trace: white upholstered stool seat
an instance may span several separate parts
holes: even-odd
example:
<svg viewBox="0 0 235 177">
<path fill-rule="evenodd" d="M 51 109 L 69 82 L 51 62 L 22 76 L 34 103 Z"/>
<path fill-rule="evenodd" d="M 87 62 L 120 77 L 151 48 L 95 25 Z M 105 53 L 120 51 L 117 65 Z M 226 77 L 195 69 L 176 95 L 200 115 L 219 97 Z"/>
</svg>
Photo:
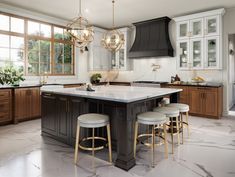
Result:
<svg viewBox="0 0 235 177">
<path fill-rule="evenodd" d="M 170 121 L 170 124 L 168 125 L 170 128 L 171 139 L 172 145 L 172 153 L 174 153 L 173 143 L 174 141 L 173 142 L 173 137 L 174 133 L 176 133 L 177 135 L 178 146 L 180 144 L 179 127 L 179 121 L 178 119 L 180 115 L 180 112 L 178 108 L 172 107 L 157 107 L 153 109 L 154 112 L 158 112 L 166 115 L 166 117 L 168 117 Z M 172 127 L 176 126 L 176 132 L 175 132 L 174 132 L 174 128 Z"/>
<path fill-rule="evenodd" d="M 89 114 L 84 114 L 79 116 L 77 119 L 77 126 L 76 137 L 75 148 L 74 163 L 77 164 L 78 156 L 78 149 L 80 148 L 84 150 L 92 151 L 93 158 L 96 150 L 100 150 L 104 148 L 106 145 L 95 147 L 95 140 L 100 140 L 107 141 L 108 146 L 109 150 L 109 162 L 112 163 L 112 158 L 111 139 L 111 135 L 110 128 L 109 117 L 108 115 L 93 113 L 87 113 Z M 92 130 L 92 136 L 90 137 L 82 138 L 81 142 L 92 140 L 92 146 L 91 148 L 89 147 L 82 146 L 80 142 L 80 127 L 93 129 Z M 95 128 L 99 128 L 102 127 L 106 127 L 107 129 L 107 139 L 102 137 L 99 137 L 95 136 Z"/>
<path fill-rule="evenodd" d="M 178 117 L 179 115 L 179 109 L 178 108 L 170 107 L 157 107 L 153 109 L 154 112 L 158 112 L 166 115 L 166 117 Z"/>
<path fill-rule="evenodd" d="M 161 124 L 165 123 L 166 121 L 167 120 L 165 115 L 160 113 L 154 112 L 144 112 L 146 113 L 142 113 L 138 115 L 137 116 L 137 121 L 142 124 L 150 125 Z"/>
<path fill-rule="evenodd" d="M 167 107 L 171 107 L 178 108 L 180 112 L 181 120 L 182 136 L 182 144 L 183 142 L 183 126 L 186 125 L 187 127 L 188 133 L 188 137 L 190 133 L 189 127 L 188 116 L 190 108 L 189 105 L 180 103 L 172 103 L 168 105 L 167 106 Z M 186 114 L 185 118 L 187 119 L 183 120 L 183 116 L 184 112 Z"/>
<path fill-rule="evenodd" d="M 161 106 L 163 107 L 168 105 L 169 103 L 170 105 L 170 99 L 168 98 L 163 98 L 160 103 Z"/>
<path fill-rule="evenodd" d="M 148 141 L 150 137 L 152 139 L 151 142 L 152 143 L 146 143 L 142 142 L 143 144 L 152 148 L 152 166 L 154 166 L 154 153 L 155 145 L 158 145 L 164 144 L 165 146 L 165 157 L 168 158 L 168 153 L 167 134 L 166 127 L 167 119 L 166 115 L 161 113 L 155 112 L 145 112 L 137 115 L 137 120 L 135 124 L 135 128 L 134 145 L 134 157 L 136 157 L 136 149 L 137 139 L 145 137 Z M 138 128 L 139 124 L 143 124 L 149 127 L 151 127 L 152 130 L 151 133 L 149 131 L 145 133 L 141 134 L 138 135 Z M 163 139 L 165 141 L 163 142 L 160 141 L 158 144 L 156 144 L 155 140 L 155 136 L 159 136 L 158 137 Z M 155 134 L 157 129 L 159 133 Z"/>
<path fill-rule="evenodd" d="M 178 108 L 180 112 L 185 113 L 183 112 L 188 112 L 189 110 L 189 105 L 180 103 L 173 103 L 169 104 L 166 106 L 171 107 Z"/>
<path fill-rule="evenodd" d="M 92 113 L 88 113 L 90 114 L 84 114 L 78 117 L 78 122 L 79 120 L 80 127 L 90 128 L 94 128 L 103 127 L 107 125 L 108 123 L 109 125 L 109 119 L 108 115 Z"/>
</svg>

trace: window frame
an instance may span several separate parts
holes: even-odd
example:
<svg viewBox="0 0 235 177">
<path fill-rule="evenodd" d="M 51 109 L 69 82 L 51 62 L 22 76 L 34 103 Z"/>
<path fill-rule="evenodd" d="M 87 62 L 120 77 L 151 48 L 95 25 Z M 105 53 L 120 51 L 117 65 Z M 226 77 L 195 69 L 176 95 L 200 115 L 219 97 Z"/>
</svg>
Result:
<svg viewBox="0 0 235 177">
<path fill-rule="evenodd" d="M 54 32 L 54 28 L 56 27 L 61 28 L 65 30 L 68 29 L 64 26 L 55 24 L 35 19 L 21 16 L 4 12 L 0 11 L 0 15 L 10 16 L 9 17 L 9 31 L 0 30 L 0 34 L 6 35 L 19 37 L 23 37 L 24 39 L 24 45 L 23 49 L 24 49 L 23 61 L 24 65 L 23 72 L 25 76 L 39 76 L 43 75 L 52 76 L 74 76 L 75 74 L 75 43 L 73 40 L 59 39 L 55 39 Z M 50 73 L 45 74 L 41 73 L 40 72 L 40 62 L 38 62 L 39 66 L 38 71 L 39 69 L 39 74 L 30 74 L 28 71 L 28 64 L 29 66 L 28 57 L 28 42 L 30 39 L 39 40 L 49 41 L 50 43 Z M 54 47 L 55 43 L 60 43 L 67 44 L 71 45 L 71 50 L 72 48 L 71 55 L 71 74 L 65 73 L 55 73 L 55 58 L 54 60 L 55 49 Z M 47 37 L 28 34 L 28 21 L 36 22 L 37 23 L 46 25 L 50 25 L 51 29 L 51 37 Z M 24 20 L 24 33 L 11 32 L 10 30 L 11 26 L 11 17 L 16 18 L 18 18 Z"/>
</svg>

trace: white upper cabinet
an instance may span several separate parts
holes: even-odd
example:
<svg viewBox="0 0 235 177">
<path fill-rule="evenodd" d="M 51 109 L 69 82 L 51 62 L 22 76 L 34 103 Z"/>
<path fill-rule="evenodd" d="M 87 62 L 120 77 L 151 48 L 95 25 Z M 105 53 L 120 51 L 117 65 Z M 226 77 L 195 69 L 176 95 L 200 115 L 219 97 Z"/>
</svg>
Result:
<svg viewBox="0 0 235 177">
<path fill-rule="evenodd" d="M 120 28 L 122 29 L 118 29 L 124 34 L 125 43 L 124 41 L 124 44 L 120 50 L 116 52 L 111 52 L 111 69 L 113 70 L 128 71 L 133 70 L 133 60 L 128 58 L 128 56 L 127 55 L 130 48 L 130 41 L 129 43 L 130 37 L 130 29 L 128 28 Z"/>
<path fill-rule="evenodd" d="M 205 36 L 210 36 L 219 35 L 220 29 L 220 22 L 219 17 L 221 16 L 217 15 L 215 16 L 205 17 Z"/>
<path fill-rule="evenodd" d="M 176 25 L 177 46 L 178 68 L 182 70 L 197 69 L 222 69 L 222 17 L 225 12 L 225 9 L 219 9 L 206 12 L 179 17 L 174 18 Z"/>
<path fill-rule="evenodd" d="M 105 49 L 104 48 L 101 44 L 101 41 L 106 31 L 102 29 L 95 27 L 94 30 L 94 39 L 90 44 L 88 48 L 89 50 L 89 63 L 88 67 L 89 71 L 106 71 L 110 69 L 110 63 L 111 55 L 109 51 Z"/>
<path fill-rule="evenodd" d="M 190 20 L 190 30 L 189 34 L 191 38 L 199 37 L 203 37 L 203 28 L 204 30 L 203 25 L 204 27 L 203 22 L 203 18 L 200 18 L 196 19 Z"/>
<path fill-rule="evenodd" d="M 203 67 L 203 47 L 204 43 L 203 38 L 194 38 L 196 39 L 191 39 L 190 42 L 190 55 L 191 63 L 190 61 L 191 66 L 190 67 L 194 69 L 202 69 Z"/>
<path fill-rule="evenodd" d="M 220 65 L 221 60 L 219 60 L 220 56 L 220 40 L 219 36 L 209 36 L 204 39 L 205 41 L 205 62 L 204 67 L 208 69 L 215 69 L 219 67 Z"/>
<path fill-rule="evenodd" d="M 182 39 L 181 40 L 189 38 L 189 34 L 190 36 L 189 31 L 189 21 L 182 21 L 178 23 L 177 24 L 177 35 L 178 39 Z"/>
<path fill-rule="evenodd" d="M 177 42 L 177 55 L 179 59 L 178 66 L 178 67 L 182 69 L 182 70 L 185 69 L 185 70 L 188 69 L 190 63 L 189 58 L 189 53 L 190 55 L 189 48 L 189 40 L 181 40 Z"/>
<path fill-rule="evenodd" d="M 134 69 L 133 68 L 133 60 L 128 59 L 127 54 L 129 50 L 129 34 L 130 32 L 129 28 L 124 28 L 118 29 L 124 34 L 125 42 L 123 46 L 119 51 L 115 52 L 111 52 L 103 47 L 101 44 L 101 41 L 104 36 L 106 32 L 106 30 L 99 28 L 95 27 L 94 30 L 95 34 L 94 35 L 94 39 L 89 46 L 89 68 L 87 68 L 91 71 L 101 71 L 116 70 L 120 70 L 125 71 Z"/>
</svg>

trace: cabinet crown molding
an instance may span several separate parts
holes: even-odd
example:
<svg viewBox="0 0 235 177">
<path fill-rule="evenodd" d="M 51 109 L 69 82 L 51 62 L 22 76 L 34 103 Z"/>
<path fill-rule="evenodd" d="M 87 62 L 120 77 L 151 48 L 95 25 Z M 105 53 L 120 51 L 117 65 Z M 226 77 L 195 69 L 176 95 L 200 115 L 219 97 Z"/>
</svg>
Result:
<svg viewBox="0 0 235 177">
<path fill-rule="evenodd" d="M 183 21 L 191 19 L 201 18 L 209 16 L 218 15 L 222 15 L 222 16 L 224 15 L 226 11 L 225 12 L 225 8 L 219 8 L 221 9 L 217 9 L 209 11 L 208 11 L 197 13 L 192 14 L 183 16 L 181 16 L 173 18 L 174 21 L 176 22 Z"/>
</svg>

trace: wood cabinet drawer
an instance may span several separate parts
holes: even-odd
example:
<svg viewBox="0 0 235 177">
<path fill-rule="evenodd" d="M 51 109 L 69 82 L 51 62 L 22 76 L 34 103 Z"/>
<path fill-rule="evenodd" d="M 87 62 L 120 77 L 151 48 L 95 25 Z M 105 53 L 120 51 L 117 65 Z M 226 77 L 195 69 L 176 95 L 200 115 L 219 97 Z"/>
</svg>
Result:
<svg viewBox="0 0 235 177">
<path fill-rule="evenodd" d="M 2 91 L 0 91 L 0 100 L 9 100 L 11 97 L 11 91 L 9 90 L 5 90 L 7 91 L 4 90 Z"/>
<path fill-rule="evenodd" d="M 0 115 L 1 113 L 1 112 L 8 111 L 9 111 L 10 107 L 9 101 L 2 101 L 4 102 L 0 102 Z"/>
</svg>

